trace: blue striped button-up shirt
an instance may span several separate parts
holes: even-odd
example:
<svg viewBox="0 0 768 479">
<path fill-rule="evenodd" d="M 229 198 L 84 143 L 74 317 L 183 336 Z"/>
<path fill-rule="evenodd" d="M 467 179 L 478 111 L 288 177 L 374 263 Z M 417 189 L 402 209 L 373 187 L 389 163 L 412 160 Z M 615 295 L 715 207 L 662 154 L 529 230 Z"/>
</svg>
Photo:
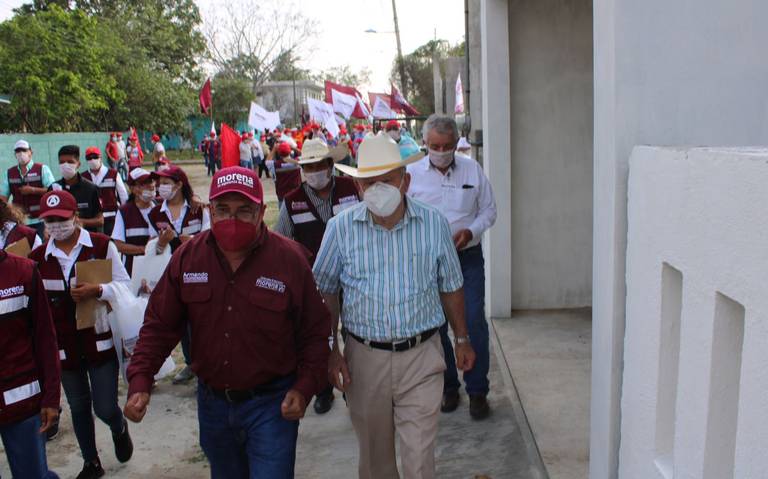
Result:
<svg viewBox="0 0 768 479">
<path fill-rule="evenodd" d="M 325 294 L 334 294 L 343 289 L 342 323 L 353 334 L 373 341 L 389 341 L 412 337 L 427 330 L 441 326 L 445 321 L 439 293 L 454 292 L 463 286 L 463 276 L 447 220 L 435 209 L 409 197 L 404 218 L 391 230 L 375 224 L 364 202 L 349 208 L 329 221 L 313 270 L 320 291 Z"/>
</svg>

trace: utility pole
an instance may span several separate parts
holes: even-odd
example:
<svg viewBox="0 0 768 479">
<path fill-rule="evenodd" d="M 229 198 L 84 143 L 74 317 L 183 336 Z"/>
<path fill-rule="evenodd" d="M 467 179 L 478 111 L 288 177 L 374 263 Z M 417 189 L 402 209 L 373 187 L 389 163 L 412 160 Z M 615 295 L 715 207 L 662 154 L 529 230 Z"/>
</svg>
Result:
<svg viewBox="0 0 768 479">
<path fill-rule="evenodd" d="M 402 52 L 399 28 L 396 6 L 396 1 L 392 0 L 392 4 L 394 20 L 394 24 L 397 46 L 397 51 L 402 94 L 407 100 L 408 94 L 405 72 L 405 67 Z"/>
</svg>

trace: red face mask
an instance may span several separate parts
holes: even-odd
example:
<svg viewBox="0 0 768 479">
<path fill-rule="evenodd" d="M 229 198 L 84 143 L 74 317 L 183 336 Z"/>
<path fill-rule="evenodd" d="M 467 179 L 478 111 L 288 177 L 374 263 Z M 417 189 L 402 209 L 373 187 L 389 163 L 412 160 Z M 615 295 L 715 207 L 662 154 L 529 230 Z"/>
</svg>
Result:
<svg viewBox="0 0 768 479">
<path fill-rule="evenodd" d="M 215 222 L 212 226 L 212 232 L 217 243 L 222 250 L 232 252 L 241 251 L 249 247 L 259 238 L 261 230 L 258 225 L 241 221 L 237 219 L 230 218 Z"/>
</svg>

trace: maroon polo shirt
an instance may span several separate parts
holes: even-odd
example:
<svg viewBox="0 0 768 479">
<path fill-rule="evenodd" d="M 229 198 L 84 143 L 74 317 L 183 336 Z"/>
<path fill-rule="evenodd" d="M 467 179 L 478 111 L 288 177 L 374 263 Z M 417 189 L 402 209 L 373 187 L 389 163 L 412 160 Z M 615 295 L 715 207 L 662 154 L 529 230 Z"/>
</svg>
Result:
<svg viewBox="0 0 768 479">
<path fill-rule="evenodd" d="M 328 338 L 331 328 L 330 314 L 316 286 L 305 249 L 296 243 L 271 232 L 262 225 L 262 236 L 252 252 L 233 275 L 210 230 L 197 235 L 177 250 L 151 296 L 138 342 L 128 368 L 129 396 L 136 392 L 150 392 L 154 375 L 180 339 L 188 324 L 191 331 L 191 368 L 205 385 L 219 389 L 247 390 L 295 372 L 297 378 L 293 388 L 302 393 L 307 401 L 327 385 Z"/>
</svg>

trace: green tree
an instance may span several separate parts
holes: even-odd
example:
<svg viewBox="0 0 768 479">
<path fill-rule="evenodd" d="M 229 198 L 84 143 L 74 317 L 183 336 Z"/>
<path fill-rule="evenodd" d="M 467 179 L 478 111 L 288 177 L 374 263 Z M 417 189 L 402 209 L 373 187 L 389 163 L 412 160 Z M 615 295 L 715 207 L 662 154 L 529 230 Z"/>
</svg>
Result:
<svg viewBox="0 0 768 479">
<path fill-rule="evenodd" d="M 354 73 L 349 65 L 342 65 L 329 68 L 316 77 L 319 82 L 329 81 L 340 84 L 357 87 L 370 83 L 371 72 L 369 68 L 364 68 Z"/>
<path fill-rule="evenodd" d="M 248 80 L 240 78 L 233 78 L 226 75 L 217 75 L 212 82 L 214 115 L 217 120 L 222 121 L 235 128 L 238 122 L 242 120 L 247 120 L 249 106 L 254 97 L 250 82 Z"/>
</svg>

